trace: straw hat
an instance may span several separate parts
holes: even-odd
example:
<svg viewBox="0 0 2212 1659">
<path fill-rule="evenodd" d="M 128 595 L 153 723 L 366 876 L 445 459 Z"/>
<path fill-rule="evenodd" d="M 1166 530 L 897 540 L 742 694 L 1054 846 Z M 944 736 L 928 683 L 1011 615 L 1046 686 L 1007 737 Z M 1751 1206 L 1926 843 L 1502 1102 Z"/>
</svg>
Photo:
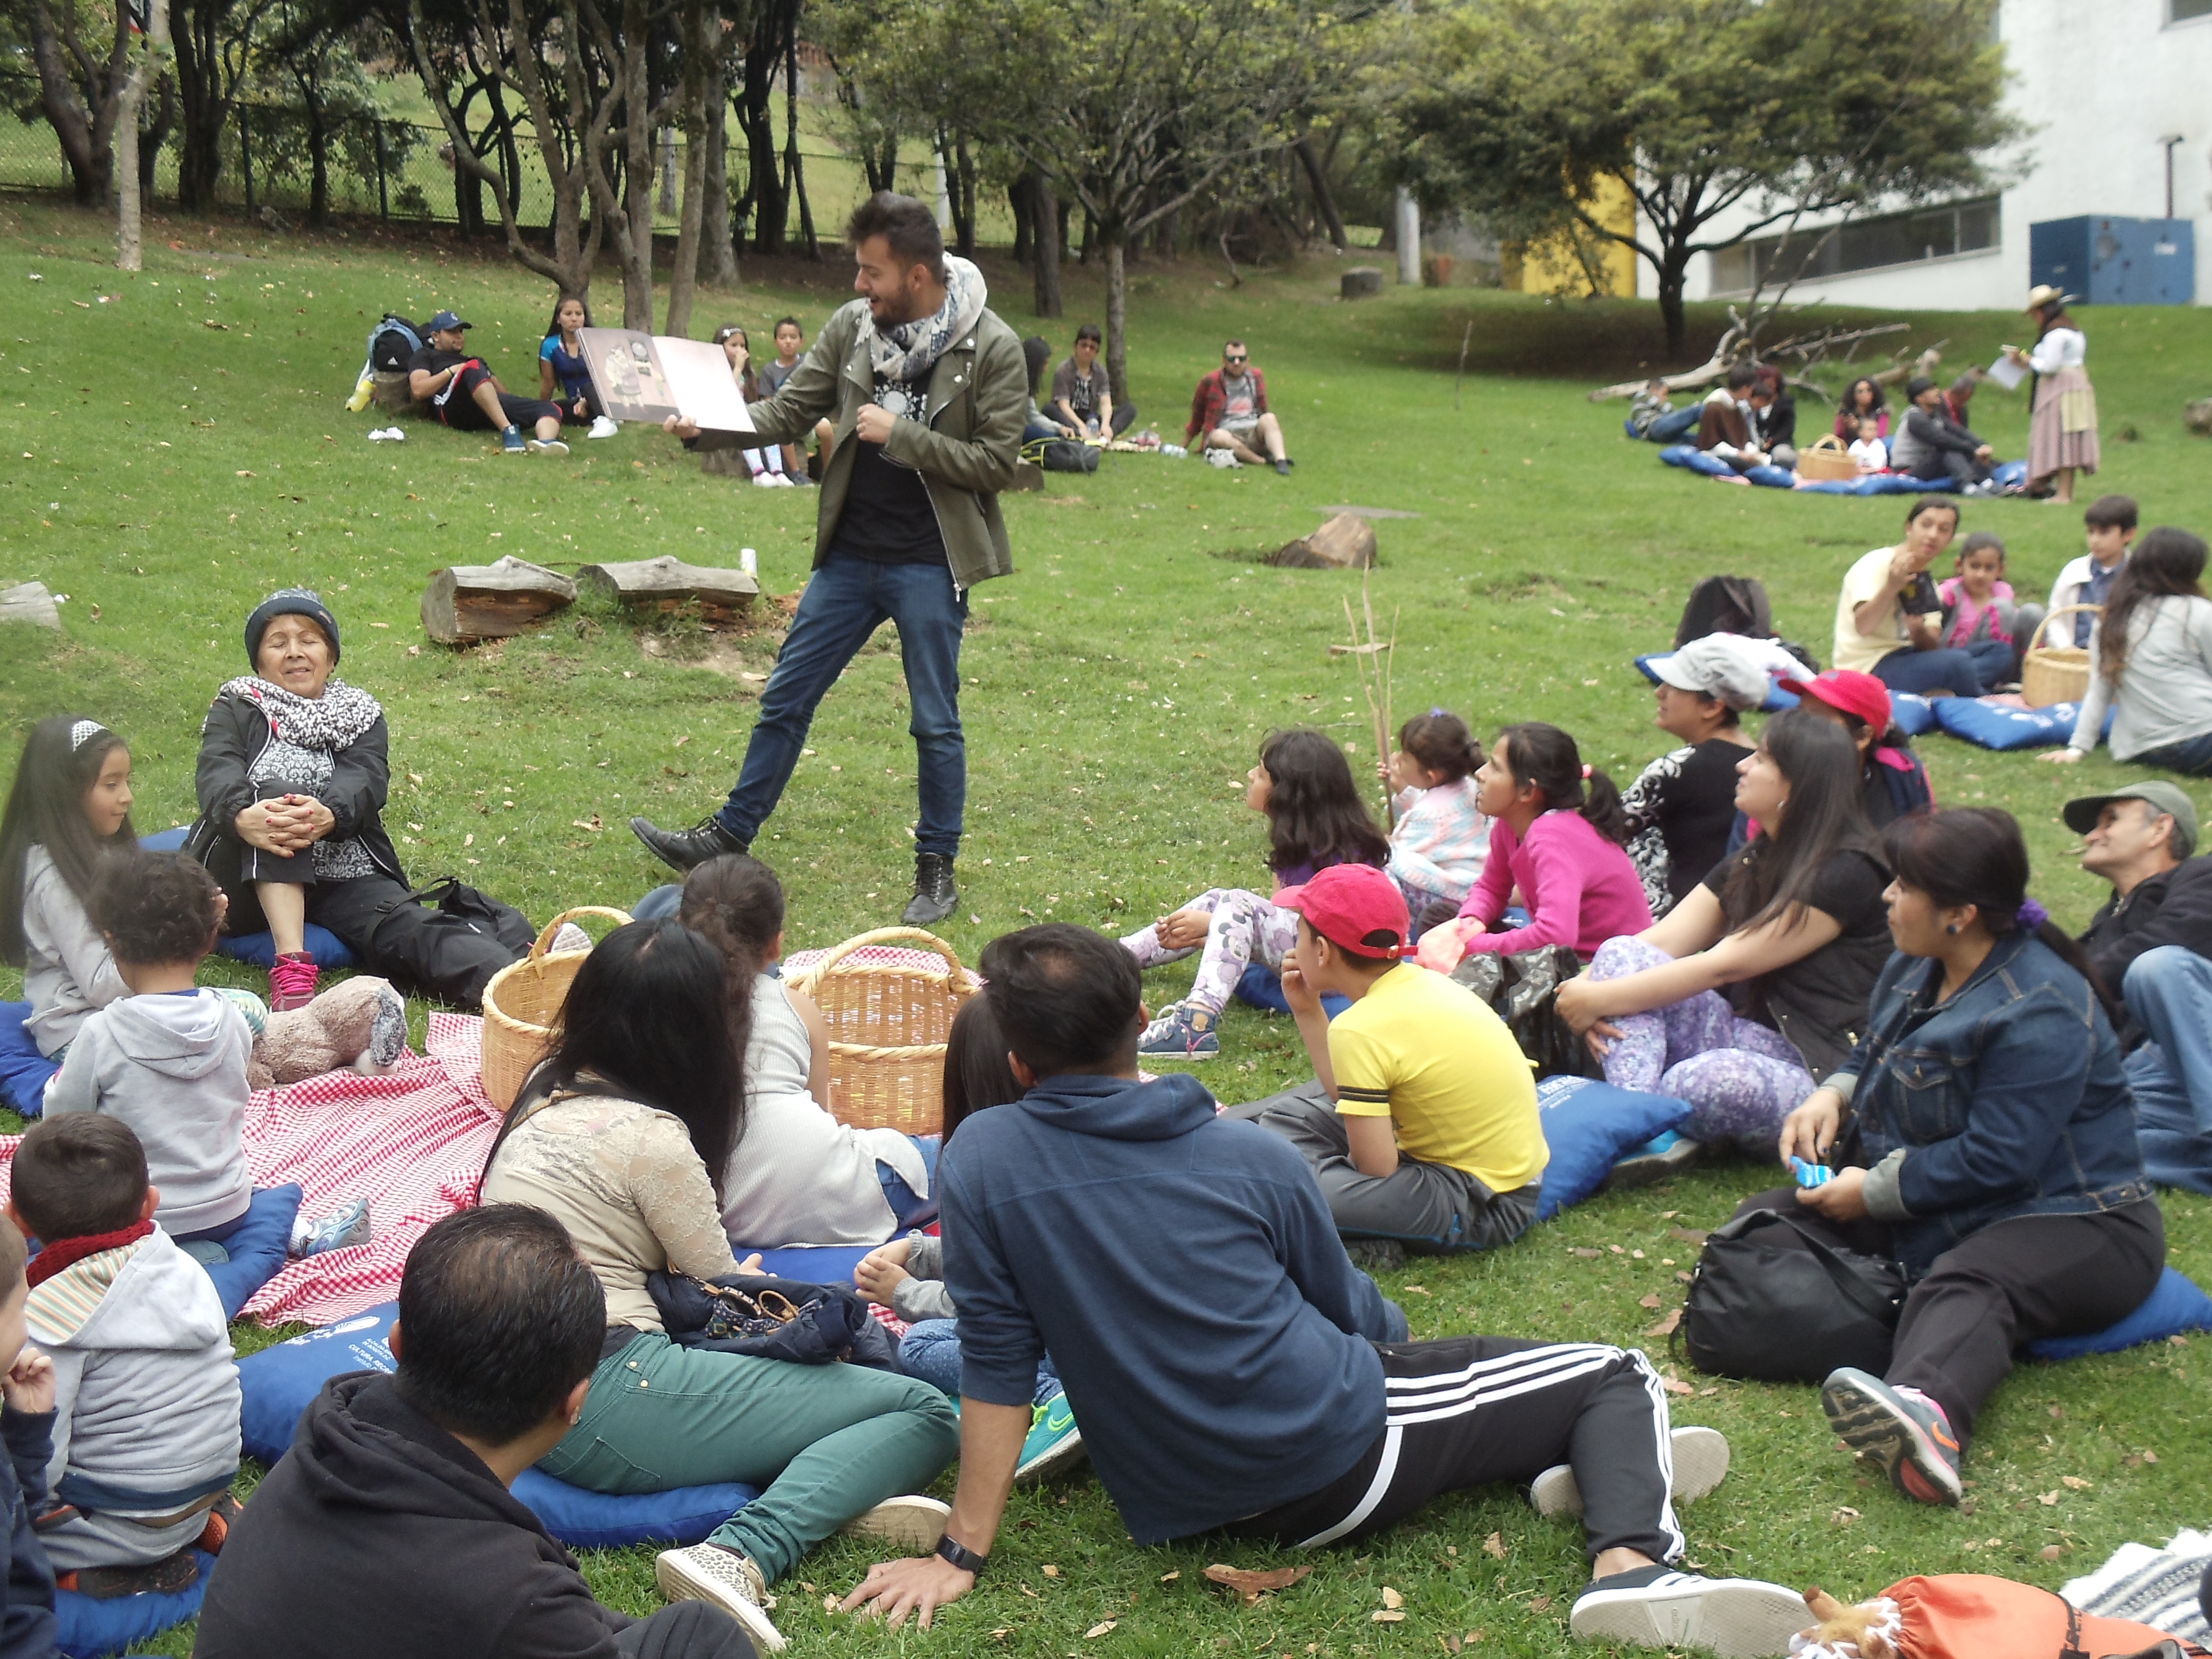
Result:
<svg viewBox="0 0 2212 1659">
<path fill-rule="evenodd" d="M 2039 284 L 2029 292 L 2024 309 L 2029 313 L 2037 312 L 2055 301 L 2063 303 L 2071 301 L 2075 297 L 2065 294 L 2061 289 L 2047 284 Z"/>
</svg>

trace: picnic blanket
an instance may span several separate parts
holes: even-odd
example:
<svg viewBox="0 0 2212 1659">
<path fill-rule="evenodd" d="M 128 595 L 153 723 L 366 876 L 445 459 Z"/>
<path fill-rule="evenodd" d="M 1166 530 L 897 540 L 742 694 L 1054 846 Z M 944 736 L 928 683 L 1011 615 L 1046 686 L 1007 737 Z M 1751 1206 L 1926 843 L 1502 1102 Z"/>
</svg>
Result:
<svg viewBox="0 0 2212 1659">
<path fill-rule="evenodd" d="M 2059 1594 L 2082 1612 L 2096 1616 L 2131 1620 L 2200 1644 L 2212 1639 L 2212 1632 L 2199 1601 L 2200 1584 L 2212 1561 L 2212 1534 L 2184 1529 L 2160 1549 L 2135 1542 L 2125 1543 L 2096 1572 L 2067 1582 Z"/>
</svg>

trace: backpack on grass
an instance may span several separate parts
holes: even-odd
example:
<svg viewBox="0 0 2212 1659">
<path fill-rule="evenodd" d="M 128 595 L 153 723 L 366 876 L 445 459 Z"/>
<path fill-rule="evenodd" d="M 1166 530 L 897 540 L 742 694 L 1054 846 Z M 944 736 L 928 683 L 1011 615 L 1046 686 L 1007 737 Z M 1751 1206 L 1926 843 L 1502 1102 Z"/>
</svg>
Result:
<svg viewBox="0 0 2212 1659">
<path fill-rule="evenodd" d="M 1024 445 L 1019 458 L 1040 466 L 1045 471 L 1096 473 L 1098 466 L 1099 449 L 1086 444 L 1060 439 L 1039 439 Z"/>
<path fill-rule="evenodd" d="M 384 373 L 404 372 L 409 368 L 412 356 L 426 343 L 425 334 L 416 324 L 395 313 L 387 313 L 370 330 L 367 350 L 372 370 Z"/>
<path fill-rule="evenodd" d="M 1695 586 L 1682 613 L 1674 640 L 1675 649 L 1713 633 L 1725 632 L 1761 639 L 1774 638 L 1769 599 L 1762 581 L 1753 578 L 1725 575 L 1705 578 Z"/>
</svg>

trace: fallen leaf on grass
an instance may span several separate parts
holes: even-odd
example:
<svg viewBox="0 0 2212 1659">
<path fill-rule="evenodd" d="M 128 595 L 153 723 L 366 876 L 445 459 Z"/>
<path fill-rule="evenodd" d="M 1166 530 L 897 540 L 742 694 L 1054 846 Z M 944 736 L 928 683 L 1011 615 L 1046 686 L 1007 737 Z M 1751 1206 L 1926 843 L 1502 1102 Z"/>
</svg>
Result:
<svg viewBox="0 0 2212 1659">
<path fill-rule="evenodd" d="M 1032 1599 L 1041 1599 L 1030 1587 L 1024 1583 L 1018 1586 L 1021 1594 Z"/>
<path fill-rule="evenodd" d="M 824 1594 L 823 1598 L 823 1611 L 827 1613 L 835 1613 L 838 1610 L 840 1604 L 839 1598 L 834 1594 Z"/>
<path fill-rule="evenodd" d="M 599 814 L 595 812 L 587 819 L 576 819 L 571 821 L 572 826 L 592 832 L 599 832 L 604 829 L 604 823 Z"/>
<path fill-rule="evenodd" d="M 1371 1622 L 1391 1623 L 1401 1622 L 1407 1617 L 1403 1611 L 1386 1610 L 1375 1611 L 1370 1616 Z"/>
<path fill-rule="evenodd" d="M 2046 1507 L 2056 1506 L 2060 1500 L 2061 1493 L 2055 1488 L 2050 1492 L 2039 1495 L 2038 1502 Z"/>
<path fill-rule="evenodd" d="M 1595 1259 L 1603 1253 L 1595 1249 L 1582 1247 L 1570 1247 L 1570 1254 L 1578 1258 L 1586 1259 Z"/>
<path fill-rule="evenodd" d="M 1386 1585 L 1382 1589 L 1382 1599 L 1386 1607 L 1395 1609 L 1401 1607 L 1404 1604 L 1402 1595 L 1393 1588 Z"/>
<path fill-rule="evenodd" d="M 1854 1508 L 1846 1506 L 1838 1508 L 1832 1515 L 1832 1523 L 1839 1526 L 1847 1526 L 1862 1518 L 1861 1512 Z"/>
<path fill-rule="evenodd" d="M 1662 1298 L 1655 1292 L 1647 1294 L 1638 1299 L 1638 1305 L 1648 1310 L 1657 1310 L 1662 1304 Z"/>
<path fill-rule="evenodd" d="M 1085 1639 L 1095 1639 L 1113 1631 L 1116 1627 L 1117 1620 L 1107 1620 L 1096 1624 L 1085 1632 Z"/>
<path fill-rule="evenodd" d="M 1401 1292 L 1417 1294 L 1428 1297 L 1432 1294 L 1424 1286 L 1419 1285 L 1406 1285 L 1400 1287 Z"/>
<path fill-rule="evenodd" d="M 1237 1594 L 1247 1606 L 1255 1605 L 1262 1595 L 1287 1588 L 1303 1580 L 1313 1571 L 1310 1565 L 1264 1571 L 1243 1570 L 1224 1564 L 1212 1564 L 1204 1570 L 1204 1576 L 1212 1583 Z"/>
<path fill-rule="evenodd" d="M 1668 1231 L 1669 1236 L 1683 1242 L 1696 1244 L 1703 1244 L 1710 1236 L 1709 1231 L 1673 1225 Z"/>
<path fill-rule="evenodd" d="M 1671 1310 L 1659 1321 L 1645 1329 L 1644 1334 L 1648 1337 L 1670 1337 L 1680 1325 L 1683 1310 L 1679 1307 Z"/>
<path fill-rule="evenodd" d="M 2094 1484 L 2088 1480 L 2071 1475 L 2061 1476 L 2061 1484 L 2072 1491 L 2079 1491 L 2089 1489 Z"/>
<path fill-rule="evenodd" d="M 1050 1578 L 1058 1578 L 1060 1571 L 1056 1565 L 1046 1564 L 1040 1568 L 1042 1575 Z"/>
<path fill-rule="evenodd" d="M 1000 1627 L 990 1631 L 989 1635 L 994 1639 L 1002 1640 L 1012 1633 L 1012 1627 Z"/>
<path fill-rule="evenodd" d="M 1661 1378 L 1662 1388 L 1667 1393 L 1687 1396 L 1696 1392 L 1691 1385 L 1671 1375 L 1665 1375 Z"/>
<path fill-rule="evenodd" d="M 2066 1552 L 2064 1546 L 2053 1544 L 2043 1547 L 2039 1553 L 2039 1558 L 2046 1562 L 2056 1561 L 2062 1558 Z"/>
<path fill-rule="evenodd" d="M 1548 1611 L 1552 1605 L 1552 1599 L 1547 1595 L 1538 1595 L 1532 1600 L 1529 1605 L 1531 1612 L 1540 1613 Z"/>
<path fill-rule="evenodd" d="M 1161 1576 L 1158 1582 L 1164 1583 L 1177 1581 L 1180 1577 L 1180 1571 L 1172 1571 Z"/>
<path fill-rule="evenodd" d="M 1493 1531 L 1486 1537 L 1482 1547 L 1486 1553 L 1500 1560 L 1506 1559 L 1508 1552 L 1499 1532 Z"/>
</svg>

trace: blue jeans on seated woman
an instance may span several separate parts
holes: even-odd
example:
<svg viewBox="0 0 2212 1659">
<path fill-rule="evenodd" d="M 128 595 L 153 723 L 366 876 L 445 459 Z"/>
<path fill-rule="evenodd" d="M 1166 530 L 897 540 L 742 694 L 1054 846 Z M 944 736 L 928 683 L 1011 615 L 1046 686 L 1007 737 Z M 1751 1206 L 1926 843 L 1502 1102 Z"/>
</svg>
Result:
<svg viewBox="0 0 2212 1659">
<path fill-rule="evenodd" d="M 2130 758 L 2133 764 L 2156 767 L 2196 776 L 2212 775 L 2212 733 L 2207 733 L 2137 753 Z"/>
<path fill-rule="evenodd" d="M 2003 641 L 1981 639 L 1961 647 L 1921 651 L 1901 648 L 1882 658 L 1871 672 L 1892 690 L 1923 694 L 1945 689 L 1960 696 L 1980 697 L 1994 684 L 2010 678 L 2016 660 L 2013 646 Z"/>
<path fill-rule="evenodd" d="M 961 1393 L 961 1358 L 957 1318 L 915 1322 L 900 1342 L 899 1367 L 905 1375 L 928 1382 L 957 1398 Z M 1042 1405 L 1063 1390 L 1049 1356 L 1039 1359 L 1034 1402 Z"/>
<path fill-rule="evenodd" d="M 939 1206 L 934 1196 L 926 1199 L 915 1194 L 903 1177 L 889 1164 L 878 1159 L 877 1163 L 879 1182 L 902 1231 L 929 1224 L 937 1219 Z M 933 1188 L 941 1141 L 935 1138 L 908 1136 L 921 1154 Z"/>
</svg>

